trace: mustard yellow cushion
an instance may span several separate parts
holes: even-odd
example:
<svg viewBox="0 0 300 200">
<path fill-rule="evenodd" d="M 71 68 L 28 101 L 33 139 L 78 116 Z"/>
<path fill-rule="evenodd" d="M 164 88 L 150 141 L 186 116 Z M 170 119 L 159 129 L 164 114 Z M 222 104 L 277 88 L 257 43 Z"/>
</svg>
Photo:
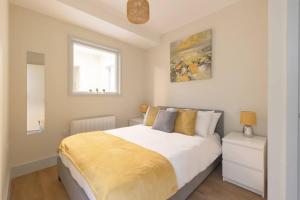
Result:
<svg viewBox="0 0 300 200">
<path fill-rule="evenodd" d="M 178 110 L 177 116 L 175 124 L 175 132 L 180 133 L 191 136 L 195 135 L 195 126 L 197 114 L 197 112 L 192 110 Z"/>
<path fill-rule="evenodd" d="M 146 117 L 145 121 L 145 125 L 147 126 L 151 126 L 153 125 L 157 115 L 159 111 L 159 109 L 160 108 L 156 107 L 149 106 L 148 110 L 145 117 Z"/>
</svg>

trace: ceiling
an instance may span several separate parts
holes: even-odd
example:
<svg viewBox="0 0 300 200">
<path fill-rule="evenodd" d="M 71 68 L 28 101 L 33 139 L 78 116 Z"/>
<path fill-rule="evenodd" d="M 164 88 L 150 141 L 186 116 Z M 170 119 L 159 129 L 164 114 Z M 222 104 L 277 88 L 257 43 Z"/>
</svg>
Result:
<svg viewBox="0 0 300 200">
<path fill-rule="evenodd" d="M 67 22 L 81 26 L 118 39 L 142 48 L 149 48 L 159 44 L 161 35 L 173 30 L 177 29 L 184 25 L 192 22 L 224 8 L 241 0 L 149 0 L 150 4 L 150 21 L 143 25 L 136 25 L 128 23 L 126 16 L 126 6 L 127 0 L 11 0 L 11 3 L 48 15 Z"/>
<path fill-rule="evenodd" d="M 176 29 L 184 25 L 206 16 L 238 1 L 239 0 L 149 0 L 150 4 L 150 9 L 151 17 L 149 22 L 143 26 L 148 28 L 159 34 L 163 34 Z M 107 6 L 122 14 L 124 16 L 126 16 L 126 0 L 92 0 L 98 2 Z"/>
</svg>

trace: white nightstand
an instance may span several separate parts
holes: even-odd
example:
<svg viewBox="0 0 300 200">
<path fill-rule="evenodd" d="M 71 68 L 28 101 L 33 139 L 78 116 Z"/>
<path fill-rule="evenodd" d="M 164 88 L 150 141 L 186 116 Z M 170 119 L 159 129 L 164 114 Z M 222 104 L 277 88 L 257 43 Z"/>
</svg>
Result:
<svg viewBox="0 0 300 200">
<path fill-rule="evenodd" d="M 144 118 L 140 117 L 138 118 L 130 119 L 128 123 L 129 123 L 129 126 L 140 125 L 138 124 L 143 124 Z"/>
<path fill-rule="evenodd" d="M 266 147 L 267 141 L 266 137 L 256 136 L 249 138 L 242 135 L 242 133 L 237 132 L 233 132 L 223 137 L 223 147 L 222 145 L 223 160 L 222 164 L 223 168 L 223 180 L 230 182 L 244 188 L 261 195 L 264 197 L 265 193 L 266 173 Z"/>
</svg>

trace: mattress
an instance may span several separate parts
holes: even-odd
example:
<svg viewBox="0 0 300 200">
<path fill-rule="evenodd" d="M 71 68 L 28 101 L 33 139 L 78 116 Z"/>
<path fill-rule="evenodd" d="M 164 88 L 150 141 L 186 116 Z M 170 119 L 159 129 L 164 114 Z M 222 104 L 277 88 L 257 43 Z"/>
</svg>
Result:
<svg viewBox="0 0 300 200">
<path fill-rule="evenodd" d="M 217 158 L 221 155 L 221 144 L 219 134 L 214 134 L 204 138 L 199 136 L 188 136 L 178 133 L 168 133 L 151 129 L 153 128 L 142 125 L 136 125 L 138 126 L 133 126 L 110 130 L 105 131 L 105 132 L 124 139 L 130 142 L 137 144 L 162 155 L 170 161 L 175 171 L 176 176 L 179 189 L 189 182 L 197 175 L 208 167 Z M 70 171 L 73 178 L 84 191 L 90 200 L 96 200 L 91 189 L 86 181 L 68 158 L 61 154 L 59 155 L 63 163 Z"/>
</svg>

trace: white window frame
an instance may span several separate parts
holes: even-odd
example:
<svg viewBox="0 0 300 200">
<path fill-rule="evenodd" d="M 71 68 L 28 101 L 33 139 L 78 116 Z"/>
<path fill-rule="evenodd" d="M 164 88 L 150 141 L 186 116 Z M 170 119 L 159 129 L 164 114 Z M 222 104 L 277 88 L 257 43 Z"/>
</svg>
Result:
<svg viewBox="0 0 300 200">
<path fill-rule="evenodd" d="M 117 96 L 121 95 L 121 54 L 120 50 L 101 45 L 91 42 L 76 38 L 77 37 L 70 37 L 69 42 L 69 61 L 70 65 L 69 70 L 69 91 L 72 96 Z M 78 92 L 74 91 L 73 84 L 73 77 L 74 59 L 73 52 L 74 54 L 74 49 L 73 47 L 75 43 L 84 45 L 101 50 L 107 51 L 116 54 L 116 63 L 117 67 L 116 72 L 117 84 L 116 82 L 117 88 L 117 92 L 105 92 L 99 91 L 98 93 L 92 92 Z"/>
</svg>

